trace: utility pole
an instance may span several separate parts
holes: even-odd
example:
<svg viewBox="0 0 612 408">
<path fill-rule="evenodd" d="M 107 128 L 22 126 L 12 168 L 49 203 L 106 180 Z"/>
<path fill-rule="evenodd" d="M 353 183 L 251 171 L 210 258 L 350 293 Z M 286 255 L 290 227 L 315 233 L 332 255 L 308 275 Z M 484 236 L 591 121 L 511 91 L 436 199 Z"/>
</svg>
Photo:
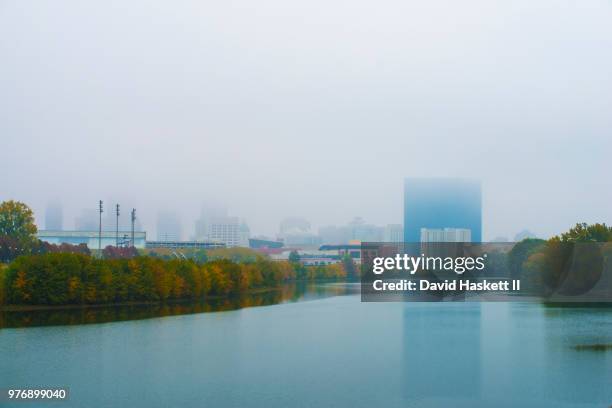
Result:
<svg viewBox="0 0 612 408">
<path fill-rule="evenodd" d="M 134 207 L 131 212 L 131 243 L 132 247 L 135 247 L 135 235 L 134 230 L 135 226 L 136 214 L 136 210 Z"/>
<path fill-rule="evenodd" d="M 119 245 L 119 221 L 120 209 L 120 205 L 118 204 L 116 204 L 116 247 L 120 246 Z"/>
<path fill-rule="evenodd" d="M 99 252 L 98 255 L 101 259 L 102 255 L 101 249 L 102 227 L 102 221 L 103 205 L 103 201 L 101 200 L 99 200 L 99 243 L 98 248 Z"/>
</svg>

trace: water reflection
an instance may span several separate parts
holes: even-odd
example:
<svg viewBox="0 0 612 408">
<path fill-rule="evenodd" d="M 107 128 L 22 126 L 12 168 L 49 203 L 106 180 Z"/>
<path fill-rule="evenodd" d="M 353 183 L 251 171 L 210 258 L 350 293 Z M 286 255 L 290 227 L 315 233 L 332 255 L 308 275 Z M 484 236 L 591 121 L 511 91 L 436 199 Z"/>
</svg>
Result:
<svg viewBox="0 0 612 408">
<path fill-rule="evenodd" d="M 479 303 L 438 303 L 433 308 L 431 303 L 417 303 L 405 305 L 403 317 L 403 330 L 404 338 L 403 357 L 404 397 L 408 400 L 426 400 L 440 402 L 444 399 L 451 401 L 471 400 L 480 398 L 481 370 L 480 336 L 481 328 L 481 309 Z"/>
<path fill-rule="evenodd" d="M 327 297 L 358 293 L 360 288 L 354 284 L 330 283 L 297 282 L 274 289 L 251 293 L 245 295 L 223 298 L 211 298 L 199 301 L 155 303 L 156 304 L 138 304 L 115 306 L 83 307 L 74 308 L 29 310 L 0 311 L 0 328 L 13 328 L 58 325 L 75 325 L 146 319 L 151 318 L 178 315 L 227 311 L 250 307 L 265 306 L 282 303 L 318 299 Z"/>
<path fill-rule="evenodd" d="M 611 399 L 612 354 L 605 348 L 576 350 L 577 345 L 612 344 L 612 309 L 601 307 L 572 308 L 568 307 L 553 307 L 530 303 L 448 303 L 426 304 L 411 303 L 403 306 L 403 396 L 407 402 L 427 402 L 436 406 L 499 406 L 501 401 L 508 406 L 589 406 L 595 402 L 599 406 L 609 406 Z"/>
<path fill-rule="evenodd" d="M 555 374 L 546 376 L 545 386 L 558 401 L 571 401 L 575 403 L 586 403 L 594 400 L 610 405 L 610 375 L 612 371 L 612 354 L 605 351 L 577 351 L 575 346 L 581 346 L 597 344 L 612 344 L 612 309 L 605 307 L 583 307 L 579 308 L 553 307 L 548 306 L 545 310 L 544 329 L 549 347 L 546 348 L 546 372 Z M 565 385 L 571 383 L 579 383 L 583 392 L 578 393 L 572 388 Z M 589 377 L 589 382 L 580 380 Z"/>
</svg>

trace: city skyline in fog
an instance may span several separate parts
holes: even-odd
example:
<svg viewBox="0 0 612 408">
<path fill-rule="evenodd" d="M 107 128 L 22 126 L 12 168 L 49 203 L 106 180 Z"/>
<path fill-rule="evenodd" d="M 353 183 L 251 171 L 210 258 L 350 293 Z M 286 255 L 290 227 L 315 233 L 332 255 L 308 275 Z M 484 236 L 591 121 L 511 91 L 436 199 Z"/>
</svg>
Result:
<svg viewBox="0 0 612 408">
<path fill-rule="evenodd" d="M 22 200 L 34 209 L 38 225 L 44 225 L 47 203 L 61 202 L 65 229 L 85 210 L 94 211 L 102 198 L 107 216 L 116 202 L 121 204 L 123 221 L 129 224 L 129 210 L 136 207 L 142 227 L 155 236 L 158 213 L 173 212 L 180 218 L 185 239 L 193 233 L 203 202 L 221 203 L 231 215 L 246 220 L 252 235 L 276 236 L 281 220 L 295 215 L 309 220 L 314 231 L 326 225 L 345 225 L 357 216 L 374 225 L 403 224 L 403 181 L 405 177 L 462 177 L 482 180 L 483 238 L 510 237 L 525 228 L 544 238 L 564 231 L 577 222 L 612 222 L 612 186 L 608 177 L 612 122 L 612 55 L 600 51 L 612 47 L 612 4 L 603 0 L 561 4 L 557 1 L 472 1 L 459 3 L 448 0 L 366 2 L 315 1 L 302 3 L 268 0 L 253 4 L 249 2 L 110 2 L 91 4 L 69 1 L 46 2 L 0 2 L 0 152 L 0 200 Z"/>
</svg>

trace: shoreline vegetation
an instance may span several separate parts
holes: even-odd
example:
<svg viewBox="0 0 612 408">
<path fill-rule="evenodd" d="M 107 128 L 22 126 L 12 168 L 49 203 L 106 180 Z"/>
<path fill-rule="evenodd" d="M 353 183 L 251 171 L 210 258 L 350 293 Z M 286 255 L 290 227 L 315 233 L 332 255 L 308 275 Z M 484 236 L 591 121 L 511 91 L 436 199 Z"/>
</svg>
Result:
<svg viewBox="0 0 612 408">
<path fill-rule="evenodd" d="M 343 284 L 351 282 L 343 279 L 316 279 L 314 280 L 298 280 L 286 282 L 274 287 L 267 287 L 255 288 L 239 293 L 227 295 L 212 295 L 201 298 L 191 298 L 173 299 L 146 301 L 128 301 L 112 303 L 76 304 L 63 304 L 55 305 L 33 304 L 0 304 L 0 312 L 25 312 L 48 311 L 79 310 L 88 309 L 100 309 L 112 307 L 136 307 L 186 305 L 201 302 L 215 302 L 227 300 L 239 300 L 245 297 L 266 296 L 272 293 L 281 292 L 286 290 L 287 286 L 296 285 L 311 285 L 337 283 Z"/>
<path fill-rule="evenodd" d="M 297 252 L 293 252 L 287 261 L 275 261 L 255 251 L 245 248 L 227 248 L 208 250 L 180 250 L 169 252 L 163 249 L 139 250 L 133 247 L 108 246 L 100 252 L 92 252 L 85 244 L 75 245 L 68 244 L 54 245 L 37 239 L 33 212 L 25 203 L 9 200 L 0 203 L 0 311 L 53 307 L 90 307 L 95 305 L 158 304 L 175 301 L 202 301 L 239 296 L 272 290 L 288 283 L 302 281 L 340 281 L 358 279 L 358 268 L 349 257 L 335 264 L 306 266 L 301 263 Z"/>
<path fill-rule="evenodd" d="M 129 301 L 113 303 L 79 304 L 44 305 L 18 304 L 0 305 L 0 312 L 18 312 L 66 310 L 93 309 L 112 307 L 147 306 L 163 305 L 184 304 L 192 302 L 205 301 L 211 301 L 235 298 L 246 296 L 257 295 L 282 290 L 282 285 L 275 287 L 251 289 L 240 294 L 224 296 L 210 296 L 200 299 L 170 299 L 162 301 Z"/>
<path fill-rule="evenodd" d="M 161 250 L 138 250 L 133 247 L 108 246 L 94 255 L 86 245 L 50 244 L 39 240 L 32 210 L 26 204 L 10 200 L 0 203 L 0 309 L 42 306 L 79 306 L 160 303 L 181 300 L 195 301 L 236 296 L 272 289 L 288 283 L 302 281 L 354 281 L 359 279 L 360 270 L 349 256 L 334 264 L 313 266 L 306 266 L 301 263 L 297 252 L 292 252 L 287 261 L 275 261 L 248 248 L 233 248 L 209 250 L 185 250 L 178 253 Z M 581 223 L 562 234 L 546 240 L 527 239 L 515 244 L 508 253 L 492 253 L 489 262 L 498 275 L 522 279 L 525 287 L 545 296 L 552 294 L 575 296 L 586 293 L 598 284 L 612 264 L 612 228 L 604 224 L 589 224 Z"/>
<path fill-rule="evenodd" d="M 88 255 L 76 253 L 46 253 L 46 254 L 21 256 L 0 270 L 0 311 L 17 311 L 54 308 L 110 306 L 163 303 L 169 301 L 193 301 L 225 298 L 275 290 L 288 283 L 304 281 L 344 281 L 348 277 L 343 264 L 337 264 L 306 267 L 298 263 L 285 261 L 273 261 L 260 257 L 254 260 L 240 263 L 221 258 L 199 264 L 193 260 L 175 259 L 167 260 L 151 256 L 137 256 L 127 259 L 98 259 Z"/>
<path fill-rule="evenodd" d="M 612 344 L 608 343 L 604 343 L 602 344 L 586 344 L 576 345 L 572 347 L 574 350 L 579 351 L 584 351 L 603 352 L 612 351 Z"/>
<path fill-rule="evenodd" d="M 126 302 L 119 304 L 67 305 L 46 306 L 42 305 L 15 305 L 7 306 L 5 310 L 0 310 L 0 329 L 46 326 L 94 324 L 138 320 L 171 316 L 216 312 L 222 312 L 324 298 L 334 296 L 355 293 L 356 289 L 349 283 L 334 280 L 316 281 L 308 281 L 303 280 L 285 283 L 278 287 L 254 289 L 247 292 L 223 297 L 219 296 L 212 296 L 202 299 L 181 299 L 156 302 Z"/>
</svg>

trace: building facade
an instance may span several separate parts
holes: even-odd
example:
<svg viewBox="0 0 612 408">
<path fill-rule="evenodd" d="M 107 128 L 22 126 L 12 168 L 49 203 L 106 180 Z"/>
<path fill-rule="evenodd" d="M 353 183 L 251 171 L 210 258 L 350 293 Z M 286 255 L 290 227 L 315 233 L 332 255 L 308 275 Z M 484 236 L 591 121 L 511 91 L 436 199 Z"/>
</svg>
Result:
<svg viewBox="0 0 612 408">
<path fill-rule="evenodd" d="M 406 178 L 404 186 L 404 242 L 411 243 L 417 243 L 421 241 L 421 229 L 443 230 L 447 228 L 461 230 L 469 230 L 471 242 L 482 242 L 482 199 L 480 182 L 471 180 L 447 178 Z"/>
<path fill-rule="evenodd" d="M 383 242 L 395 243 L 399 243 L 403 242 L 403 226 L 400 224 L 388 224 L 384 229 L 384 233 Z"/>
<path fill-rule="evenodd" d="M 157 241 L 181 241 L 182 237 L 182 230 L 180 220 L 178 216 L 174 213 L 170 212 L 162 212 L 158 214 L 157 223 Z"/>
<path fill-rule="evenodd" d="M 216 242 L 194 241 L 146 241 L 146 248 L 149 249 L 167 248 L 170 249 L 208 249 L 225 248 L 225 244 Z"/>
<path fill-rule="evenodd" d="M 51 203 L 46 207 L 45 214 L 45 230 L 63 230 L 63 213 L 61 205 L 58 203 Z"/>
<path fill-rule="evenodd" d="M 438 229 L 434 229 L 422 228 L 421 231 L 420 243 L 442 243 L 465 242 L 472 242 L 471 237 L 471 231 L 468 229 L 450 228 Z"/>
<path fill-rule="evenodd" d="M 216 217 L 209 220 L 208 219 L 207 230 L 204 238 L 209 241 L 222 243 L 229 247 L 249 247 L 249 243 L 250 231 L 246 223 L 241 222 L 238 217 Z"/>
</svg>

